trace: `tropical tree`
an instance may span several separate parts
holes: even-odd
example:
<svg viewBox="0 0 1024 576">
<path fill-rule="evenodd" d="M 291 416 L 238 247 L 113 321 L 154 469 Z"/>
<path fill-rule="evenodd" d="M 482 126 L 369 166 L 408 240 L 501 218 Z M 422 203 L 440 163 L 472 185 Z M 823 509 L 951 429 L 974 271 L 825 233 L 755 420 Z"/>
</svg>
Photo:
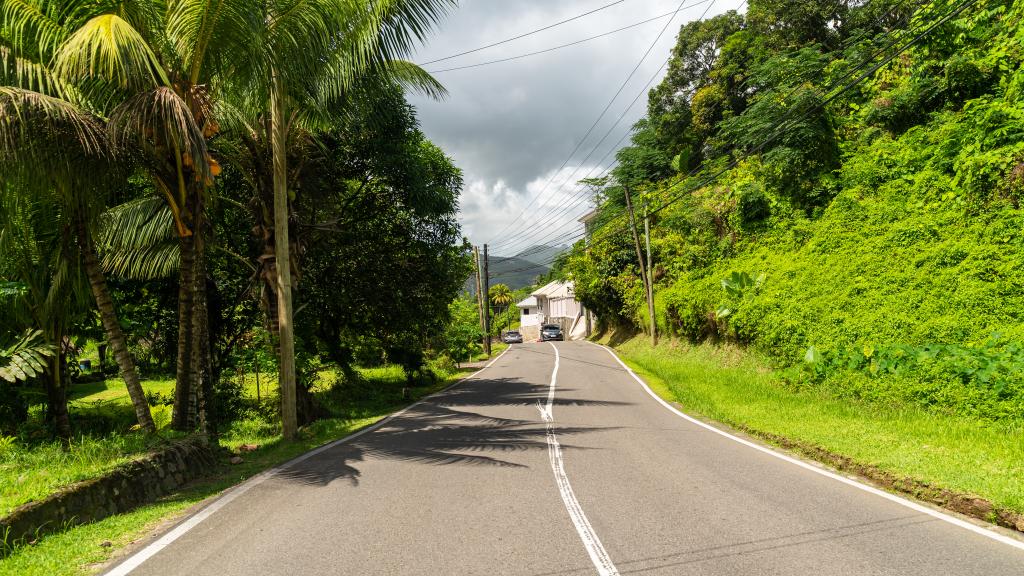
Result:
<svg viewBox="0 0 1024 576">
<path fill-rule="evenodd" d="M 250 133 L 261 132 L 264 149 L 269 148 L 269 163 L 261 163 L 261 172 L 256 181 L 269 184 L 272 191 L 274 292 L 276 303 L 283 433 L 287 439 L 295 436 L 297 427 L 293 290 L 293 239 L 290 231 L 294 190 L 289 191 L 290 172 L 288 154 L 289 145 L 308 128 L 322 126 L 330 104 L 340 101 L 358 78 L 375 72 L 437 94 L 441 87 L 417 66 L 401 61 L 454 1 L 450 0 L 377 0 L 371 3 L 352 0 L 262 0 L 246 4 L 260 17 L 248 18 L 246 45 L 250 50 L 234 70 L 232 87 L 241 116 L 260 120 L 249 124 Z"/>
<path fill-rule="evenodd" d="M 59 256 L 80 259 L 110 346 L 123 378 L 141 428 L 148 431 L 155 430 L 149 406 L 117 315 L 93 242 L 99 214 L 106 204 L 107 180 L 102 175 L 119 174 L 99 120 L 74 103 L 23 88 L 5 86 L 0 89 L 0 111 L 4 112 L 0 125 L 0 166 L 3 170 L 0 185 L 6 184 L 8 193 L 28 194 L 60 206 L 59 214 L 68 230 L 72 231 L 77 252 L 58 252 Z M 44 65 L 29 60 L 12 58 L 2 77 L 4 81 L 69 93 L 69 88 L 59 83 Z M 34 79 L 18 73 L 27 69 L 34 71 Z"/>
<path fill-rule="evenodd" d="M 180 243 L 179 296 L 179 340 L 173 426 L 184 430 L 199 425 L 206 430 L 205 403 L 210 394 L 210 381 L 205 256 L 209 191 L 220 168 L 208 152 L 207 141 L 218 133 L 218 125 L 212 115 L 219 65 L 238 59 L 229 52 L 241 44 L 232 40 L 246 21 L 246 8 L 241 1 L 210 2 L 198 0 L 128 0 L 112 3 L 83 0 L 24 0 L 4 3 L 0 13 L 0 27 L 11 31 L 11 49 L 20 54 L 37 54 L 39 62 L 52 62 L 55 75 L 85 97 L 98 114 L 109 119 L 107 128 L 114 146 L 131 149 L 171 211 Z"/>
<path fill-rule="evenodd" d="M 0 189 L 0 281 L 8 283 L 16 282 L 20 287 L 15 298 L 4 299 L 11 308 L 3 314 L 22 328 L 38 330 L 43 342 L 57 352 L 47 359 L 44 382 L 47 397 L 48 417 L 54 424 L 58 436 L 66 440 L 71 438 L 71 426 L 67 404 L 66 340 L 76 325 L 81 323 L 90 306 L 88 282 L 77 257 L 74 236 L 68 223 L 69 215 L 62 211 L 59 203 L 40 196 L 20 193 L 7 184 Z"/>
<path fill-rule="evenodd" d="M 513 302 L 514 298 L 512 291 L 506 284 L 500 283 L 490 287 L 489 292 L 489 298 L 492 304 L 499 308 L 499 314 L 506 310 L 511 303 Z"/>
</svg>

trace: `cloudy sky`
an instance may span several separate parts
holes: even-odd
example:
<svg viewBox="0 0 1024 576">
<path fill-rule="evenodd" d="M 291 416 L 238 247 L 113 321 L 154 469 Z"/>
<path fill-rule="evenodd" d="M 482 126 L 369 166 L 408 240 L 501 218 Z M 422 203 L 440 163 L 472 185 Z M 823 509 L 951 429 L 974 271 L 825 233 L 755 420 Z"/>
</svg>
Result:
<svg viewBox="0 0 1024 576">
<path fill-rule="evenodd" d="M 536 243 L 567 239 L 580 228 L 575 219 L 590 209 L 582 204 L 566 211 L 581 196 L 575 182 L 584 177 L 601 175 L 613 159 L 612 149 L 646 108 L 646 84 L 665 62 L 680 26 L 686 22 L 738 8 L 736 0 L 624 0 L 613 6 L 572 22 L 506 44 L 424 66 L 451 92 L 441 103 L 411 95 L 426 135 L 451 155 L 466 174 L 460 217 L 464 233 L 474 244 L 497 244 L 496 254 L 511 255 Z M 414 58 L 421 64 L 508 38 L 611 4 L 613 0 L 464 0 Z M 675 11 L 680 5 L 684 6 L 578 152 L 569 156 L 666 24 L 669 16 L 605 37 L 544 54 L 486 66 L 444 72 L 440 70 L 516 56 L 587 38 Z M 632 101 L 643 93 L 599 148 L 594 148 Z"/>
</svg>

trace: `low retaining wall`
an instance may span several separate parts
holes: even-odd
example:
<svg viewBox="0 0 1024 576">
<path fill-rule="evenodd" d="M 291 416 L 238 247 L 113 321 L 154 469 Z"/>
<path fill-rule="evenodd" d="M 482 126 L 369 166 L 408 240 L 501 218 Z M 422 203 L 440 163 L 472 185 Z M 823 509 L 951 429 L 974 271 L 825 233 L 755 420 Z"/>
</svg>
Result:
<svg viewBox="0 0 1024 576">
<path fill-rule="evenodd" d="M 0 538 L 9 547 L 19 542 L 30 541 L 42 534 L 61 530 L 70 525 L 87 523 L 130 510 L 173 492 L 186 483 L 205 474 L 217 465 L 216 454 L 204 439 L 196 437 L 177 442 L 141 458 L 123 465 L 100 477 L 81 482 L 64 488 L 41 501 L 27 503 L 0 520 Z"/>
</svg>

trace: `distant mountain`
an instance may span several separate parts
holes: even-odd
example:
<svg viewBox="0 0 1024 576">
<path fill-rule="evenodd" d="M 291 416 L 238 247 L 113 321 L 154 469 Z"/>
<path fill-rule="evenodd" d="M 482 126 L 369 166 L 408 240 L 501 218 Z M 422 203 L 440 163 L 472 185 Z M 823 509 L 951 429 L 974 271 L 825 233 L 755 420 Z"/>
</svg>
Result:
<svg viewBox="0 0 1024 576">
<path fill-rule="evenodd" d="M 569 246 L 558 246 L 538 245 L 525 249 L 513 257 L 529 261 L 534 264 L 547 264 L 553 261 L 559 255 L 569 250 Z"/>
<path fill-rule="evenodd" d="M 568 250 L 567 246 L 547 246 L 539 245 L 524 250 L 512 257 L 490 256 L 489 263 L 490 285 L 504 283 L 514 290 L 533 285 L 539 276 L 546 274 L 551 268 L 551 262 L 560 254 Z M 471 294 L 475 294 L 475 278 L 471 276 L 465 284 L 465 289 Z"/>
</svg>

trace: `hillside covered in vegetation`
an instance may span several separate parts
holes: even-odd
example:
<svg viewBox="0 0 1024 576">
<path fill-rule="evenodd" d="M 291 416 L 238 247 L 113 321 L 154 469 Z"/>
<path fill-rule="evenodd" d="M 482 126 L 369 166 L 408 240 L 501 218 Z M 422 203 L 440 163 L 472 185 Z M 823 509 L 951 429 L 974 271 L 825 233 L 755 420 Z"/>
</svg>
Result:
<svg viewBox="0 0 1024 576">
<path fill-rule="evenodd" d="M 639 328 L 647 324 L 643 285 L 625 215 L 624 192 L 630 190 L 639 216 L 650 213 L 658 323 L 662 332 L 695 342 L 736 342 L 767 358 L 794 388 L 821 388 L 836 396 L 889 403 L 904 403 L 1006 424 L 1024 418 L 1024 200 L 1023 5 L 1007 0 L 904 2 L 897 0 L 819 2 L 752 0 L 746 16 L 733 12 L 682 27 L 667 77 L 650 95 L 648 115 L 636 125 L 631 145 L 618 152 L 618 164 L 605 178 L 593 181 L 602 221 L 591 237 L 562 262 L 562 272 L 575 280 L 580 299 L 610 327 Z"/>
</svg>

